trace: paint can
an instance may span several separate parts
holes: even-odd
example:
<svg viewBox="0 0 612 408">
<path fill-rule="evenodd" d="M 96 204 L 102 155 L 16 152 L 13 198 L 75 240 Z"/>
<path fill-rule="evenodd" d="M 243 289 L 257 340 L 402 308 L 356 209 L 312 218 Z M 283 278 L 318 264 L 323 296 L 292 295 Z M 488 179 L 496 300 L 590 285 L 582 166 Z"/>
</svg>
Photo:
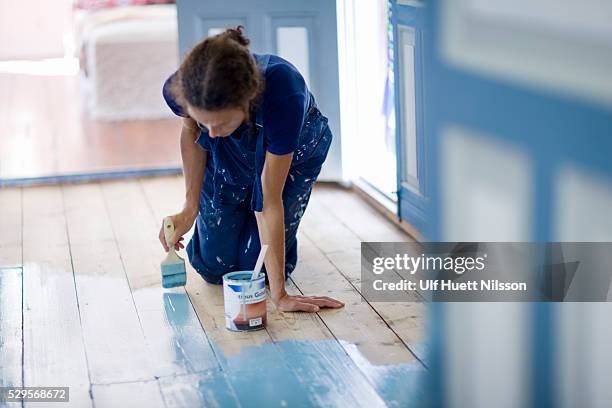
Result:
<svg viewBox="0 0 612 408">
<path fill-rule="evenodd" d="M 260 273 L 256 280 L 251 280 L 252 271 L 237 271 L 226 274 L 223 277 L 224 304 L 226 328 L 233 331 L 247 331 L 258 330 L 264 328 L 266 323 L 266 296 L 265 277 L 264 273 Z"/>
</svg>

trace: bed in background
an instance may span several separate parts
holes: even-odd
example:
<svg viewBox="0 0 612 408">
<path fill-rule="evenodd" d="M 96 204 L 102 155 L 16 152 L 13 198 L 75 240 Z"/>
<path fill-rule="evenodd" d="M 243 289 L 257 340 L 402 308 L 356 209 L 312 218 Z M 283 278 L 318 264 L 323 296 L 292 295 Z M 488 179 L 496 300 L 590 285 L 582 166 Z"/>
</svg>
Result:
<svg viewBox="0 0 612 408">
<path fill-rule="evenodd" d="M 82 73 L 82 87 L 87 103 L 87 111 L 92 119 L 105 120 L 152 119 L 169 117 L 171 113 L 167 108 L 161 95 L 162 82 L 178 67 L 178 34 L 176 12 L 176 6 L 167 1 L 151 0 L 89 0 L 75 2 L 75 38 L 80 57 Z"/>
</svg>

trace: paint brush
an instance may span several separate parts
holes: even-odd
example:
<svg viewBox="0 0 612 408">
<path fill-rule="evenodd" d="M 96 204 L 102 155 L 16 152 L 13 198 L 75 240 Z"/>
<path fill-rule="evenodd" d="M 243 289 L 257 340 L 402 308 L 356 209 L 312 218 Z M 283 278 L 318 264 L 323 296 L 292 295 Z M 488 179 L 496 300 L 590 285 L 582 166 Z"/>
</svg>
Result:
<svg viewBox="0 0 612 408">
<path fill-rule="evenodd" d="M 262 245 L 253 272 L 252 271 L 251 281 L 256 279 L 258 276 L 262 268 L 267 250 L 268 249 L 268 245 Z"/>
<path fill-rule="evenodd" d="M 169 251 L 165 259 L 161 262 L 162 284 L 163 288 L 169 288 L 183 286 L 186 284 L 186 268 L 184 259 L 179 256 L 174 249 L 174 245 L 170 245 L 170 240 L 174 233 L 174 225 L 171 217 L 165 217 L 163 221 L 163 225 L 165 240 L 169 247 Z"/>
</svg>

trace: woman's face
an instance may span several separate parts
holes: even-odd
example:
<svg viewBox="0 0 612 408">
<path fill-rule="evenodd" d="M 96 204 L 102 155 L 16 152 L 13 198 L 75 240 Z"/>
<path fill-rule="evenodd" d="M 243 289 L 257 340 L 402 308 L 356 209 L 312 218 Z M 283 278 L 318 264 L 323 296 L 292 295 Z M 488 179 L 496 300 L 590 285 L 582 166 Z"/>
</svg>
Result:
<svg viewBox="0 0 612 408">
<path fill-rule="evenodd" d="M 207 129 L 211 138 L 220 137 L 226 137 L 232 134 L 247 118 L 246 109 L 242 107 L 211 111 L 188 106 L 187 111 L 190 117 L 196 121 L 200 127 L 203 127 Z"/>
</svg>

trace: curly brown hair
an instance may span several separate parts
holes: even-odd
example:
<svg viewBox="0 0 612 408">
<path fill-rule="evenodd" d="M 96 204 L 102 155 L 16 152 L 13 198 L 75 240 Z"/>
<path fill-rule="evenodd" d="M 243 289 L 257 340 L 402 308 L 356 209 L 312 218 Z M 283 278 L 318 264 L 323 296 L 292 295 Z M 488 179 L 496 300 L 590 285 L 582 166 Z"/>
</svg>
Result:
<svg viewBox="0 0 612 408">
<path fill-rule="evenodd" d="M 264 86 L 264 79 L 253 56 L 248 49 L 249 41 L 243 34 L 244 26 L 239 26 L 235 28 L 230 28 L 219 34 L 209 37 L 195 45 L 185 58 L 178 71 L 177 79 L 171 89 L 181 106 L 185 102 L 194 107 L 211 111 L 247 106 L 252 114 Z"/>
</svg>

